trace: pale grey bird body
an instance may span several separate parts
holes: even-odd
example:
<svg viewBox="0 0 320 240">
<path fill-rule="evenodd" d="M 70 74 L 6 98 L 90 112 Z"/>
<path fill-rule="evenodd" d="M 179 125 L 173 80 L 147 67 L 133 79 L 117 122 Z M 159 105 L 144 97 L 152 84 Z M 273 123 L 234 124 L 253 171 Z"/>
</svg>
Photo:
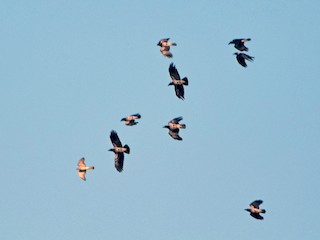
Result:
<svg viewBox="0 0 320 240">
<path fill-rule="evenodd" d="M 246 51 L 250 50 L 244 45 L 245 42 L 250 41 L 252 40 L 249 38 L 246 39 L 244 38 L 240 39 L 235 39 L 228 43 L 230 44 L 234 44 L 234 47 L 240 51 Z"/>
<path fill-rule="evenodd" d="M 250 215 L 255 218 L 261 220 L 265 219 L 259 214 L 262 213 L 266 213 L 266 210 L 264 209 L 260 209 L 259 207 L 261 203 L 262 205 L 263 201 L 261 200 L 256 200 L 250 204 L 249 209 L 244 209 L 249 212 L 250 212 Z"/>
<path fill-rule="evenodd" d="M 77 171 L 78 169 L 78 175 L 82 180 L 86 181 L 86 171 L 89 170 L 93 170 L 94 168 L 94 166 L 86 166 L 85 162 L 85 158 L 81 158 L 78 162 L 77 167 L 78 165 Z"/>
<path fill-rule="evenodd" d="M 169 123 L 168 121 L 168 125 L 167 125 L 162 128 L 167 128 L 169 129 L 169 133 L 168 133 L 173 139 L 178 140 L 183 140 L 179 135 L 179 130 L 181 129 L 185 129 L 187 125 L 183 124 L 178 123 L 184 118 L 180 117 L 179 117 L 172 119 Z"/>
<path fill-rule="evenodd" d="M 184 100 L 184 85 L 187 86 L 188 84 L 188 79 L 189 78 L 185 77 L 181 79 L 179 74 L 178 71 L 173 63 L 171 63 L 169 67 L 169 73 L 172 81 L 167 85 L 169 86 L 174 85 L 175 92 L 177 97 L 180 99 Z"/>
<path fill-rule="evenodd" d="M 178 44 L 170 42 L 169 41 L 170 38 L 164 38 L 159 41 L 157 45 L 160 46 L 160 52 L 165 56 L 169 58 L 172 58 L 173 56 L 171 52 L 170 53 L 170 48 L 171 46 L 175 46 Z"/>
<path fill-rule="evenodd" d="M 141 117 L 141 115 L 139 114 L 134 114 L 132 115 L 131 115 L 121 119 L 121 121 L 124 121 L 125 125 L 130 126 L 132 126 L 137 124 L 139 123 L 134 120 L 142 118 Z"/>
<path fill-rule="evenodd" d="M 110 134 L 110 139 L 112 143 L 114 148 L 108 150 L 114 152 L 115 156 L 114 155 L 115 164 L 115 168 L 118 170 L 116 171 L 122 172 L 123 168 L 124 160 L 124 153 L 130 154 L 130 149 L 128 145 L 126 145 L 122 146 L 122 144 L 116 132 L 117 131 L 112 130 Z"/>
</svg>

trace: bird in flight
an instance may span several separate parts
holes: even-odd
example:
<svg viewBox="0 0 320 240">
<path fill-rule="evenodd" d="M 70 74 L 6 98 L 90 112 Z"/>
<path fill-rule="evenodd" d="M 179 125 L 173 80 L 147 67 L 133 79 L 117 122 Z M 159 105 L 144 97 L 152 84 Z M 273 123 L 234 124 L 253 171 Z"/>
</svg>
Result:
<svg viewBox="0 0 320 240">
<path fill-rule="evenodd" d="M 173 85 L 174 85 L 175 92 L 177 97 L 180 99 L 184 100 L 184 89 L 183 85 L 187 86 L 188 84 L 188 79 L 189 78 L 185 77 L 182 79 L 181 79 L 179 74 L 174 64 L 172 62 L 169 67 L 169 73 L 172 80 L 173 81 L 169 83 L 168 86 Z"/>
<path fill-rule="evenodd" d="M 230 44 L 234 44 L 234 47 L 240 51 L 246 51 L 250 50 L 244 45 L 245 42 L 250 41 L 252 40 L 249 38 L 246 39 L 244 38 L 240 39 L 235 39 L 228 43 Z"/>
<path fill-rule="evenodd" d="M 159 41 L 157 45 L 160 46 L 160 52 L 165 56 L 169 58 L 172 58 L 173 56 L 171 52 L 170 51 L 170 47 L 173 46 L 177 46 L 177 44 L 175 43 L 169 42 L 169 39 L 171 38 L 164 38 Z"/>
<path fill-rule="evenodd" d="M 178 140 L 182 140 L 182 139 L 179 135 L 179 129 L 185 129 L 187 125 L 183 124 L 178 123 L 184 118 L 180 117 L 177 117 L 168 122 L 168 125 L 167 125 L 162 128 L 168 128 L 169 130 L 169 134 L 173 139 Z"/>
<path fill-rule="evenodd" d="M 125 123 L 125 125 L 130 126 L 132 126 L 137 124 L 139 123 L 134 120 L 136 119 L 140 119 L 141 117 L 141 115 L 139 114 L 134 114 L 132 115 L 131 115 L 121 119 L 121 121 L 124 121 Z"/>
<path fill-rule="evenodd" d="M 115 164 L 115 168 L 116 168 L 118 172 L 122 172 L 123 168 L 124 158 L 124 153 L 130 154 L 130 149 L 128 145 L 126 145 L 122 146 L 122 144 L 118 136 L 116 131 L 112 130 L 110 134 L 110 139 L 112 143 L 114 148 L 108 150 L 114 152 L 115 156 L 114 155 Z"/>
<path fill-rule="evenodd" d="M 259 208 L 260 204 L 264 203 L 263 202 L 262 200 L 255 200 L 255 201 L 251 203 L 249 207 L 251 208 L 247 209 L 244 209 L 249 212 L 250 212 L 250 215 L 255 218 L 261 220 L 265 219 L 259 214 L 262 213 L 266 213 L 266 210 L 262 209 Z"/>
<path fill-rule="evenodd" d="M 239 64 L 244 67 L 247 67 L 247 65 L 245 61 L 245 60 L 252 61 L 253 61 L 254 57 L 248 55 L 243 53 L 234 53 L 235 56 L 236 54 L 236 58 Z"/>
<path fill-rule="evenodd" d="M 86 181 L 86 171 L 89 170 L 93 170 L 94 168 L 94 166 L 86 166 L 85 162 L 85 158 L 81 158 L 78 162 L 77 167 L 78 165 L 77 171 L 78 169 L 78 175 L 82 180 Z"/>
</svg>

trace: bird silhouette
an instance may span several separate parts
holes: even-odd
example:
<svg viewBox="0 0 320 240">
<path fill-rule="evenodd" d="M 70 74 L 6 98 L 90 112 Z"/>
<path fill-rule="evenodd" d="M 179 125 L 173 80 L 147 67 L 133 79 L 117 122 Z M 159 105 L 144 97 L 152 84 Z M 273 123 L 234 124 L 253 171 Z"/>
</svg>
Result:
<svg viewBox="0 0 320 240">
<path fill-rule="evenodd" d="M 179 135 L 179 129 L 185 129 L 187 125 L 183 124 L 178 123 L 184 118 L 180 117 L 177 117 L 168 122 L 168 125 L 167 125 L 162 128 L 167 128 L 169 129 L 169 133 L 168 133 L 173 139 L 178 140 L 183 140 Z"/>
<path fill-rule="evenodd" d="M 245 60 L 252 61 L 253 61 L 254 57 L 252 57 L 246 54 L 242 53 L 234 53 L 235 56 L 236 54 L 236 58 L 238 62 L 238 63 L 244 67 L 247 67 L 247 65 L 245 61 Z"/>
<path fill-rule="evenodd" d="M 157 45 L 160 46 L 160 52 L 165 56 L 169 58 L 172 58 L 173 56 L 171 52 L 170 51 L 170 47 L 173 46 L 178 46 L 176 45 L 178 44 L 169 42 L 169 39 L 171 38 L 164 38 L 159 41 Z"/>
<path fill-rule="evenodd" d="M 262 213 L 266 213 L 266 210 L 262 209 L 259 208 L 260 204 L 264 203 L 263 202 L 262 200 L 256 200 L 252 202 L 249 207 L 251 208 L 247 209 L 244 209 L 249 212 L 250 212 L 250 215 L 255 218 L 261 220 L 265 219 L 259 214 Z"/>
<path fill-rule="evenodd" d="M 123 168 L 124 160 L 124 153 L 130 154 L 130 149 L 128 145 L 126 145 L 122 146 L 122 144 L 118 136 L 116 131 L 112 130 L 110 134 L 110 139 L 112 143 L 114 148 L 108 150 L 114 152 L 115 156 L 114 155 L 115 164 L 115 168 L 116 168 L 118 172 L 122 172 Z"/>
<path fill-rule="evenodd" d="M 182 79 L 181 79 L 179 74 L 174 64 L 172 62 L 169 67 L 169 73 L 172 80 L 173 81 L 169 83 L 168 86 L 173 85 L 174 85 L 175 92 L 177 97 L 180 99 L 184 100 L 184 89 L 183 85 L 187 86 L 188 84 L 188 79 L 189 78 L 185 77 Z"/>
<path fill-rule="evenodd" d="M 132 126 L 137 124 L 139 123 L 134 120 L 136 119 L 140 119 L 141 117 L 141 115 L 139 114 L 134 114 L 132 115 L 131 115 L 121 119 L 121 121 L 124 121 L 125 123 L 125 125 L 130 126 Z"/>
<path fill-rule="evenodd" d="M 77 171 L 78 169 L 78 175 L 82 180 L 86 181 L 86 171 L 89 170 L 93 170 L 94 168 L 94 166 L 86 166 L 85 162 L 85 158 L 81 158 L 78 162 L 77 167 L 78 165 Z"/>
<path fill-rule="evenodd" d="M 245 42 L 250 41 L 252 40 L 249 38 L 246 39 L 244 38 L 240 39 L 235 39 L 228 43 L 230 44 L 234 44 L 234 47 L 240 51 L 246 51 L 250 50 L 244 45 Z"/>
</svg>

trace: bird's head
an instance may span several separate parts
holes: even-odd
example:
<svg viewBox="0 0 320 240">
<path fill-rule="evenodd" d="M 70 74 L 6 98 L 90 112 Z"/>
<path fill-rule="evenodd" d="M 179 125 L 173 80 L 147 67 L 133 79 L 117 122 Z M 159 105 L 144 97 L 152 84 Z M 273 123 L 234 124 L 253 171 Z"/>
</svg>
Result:
<svg viewBox="0 0 320 240">
<path fill-rule="evenodd" d="M 171 82 L 167 85 L 169 86 L 174 85 L 173 82 Z"/>
<path fill-rule="evenodd" d="M 230 41 L 228 45 L 233 44 L 234 44 L 234 41 Z"/>
<path fill-rule="evenodd" d="M 251 212 L 251 210 L 249 209 L 243 209 L 246 211 Z"/>
<path fill-rule="evenodd" d="M 126 119 L 127 118 L 122 118 L 121 121 L 125 121 Z"/>
<path fill-rule="evenodd" d="M 115 153 L 115 149 L 110 149 L 107 151 L 111 151 Z"/>
<path fill-rule="evenodd" d="M 160 40 L 157 45 L 161 47 L 162 45 Z"/>
<path fill-rule="evenodd" d="M 165 125 L 167 126 L 163 126 L 163 128 L 168 128 L 169 130 L 169 126 Z"/>
<path fill-rule="evenodd" d="M 232 54 L 234 55 L 238 55 L 237 51 L 236 53 Z"/>
<path fill-rule="evenodd" d="M 92 169 L 95 169 L 94 165 L 93 167 L 92 165 Z"/>
</svg>

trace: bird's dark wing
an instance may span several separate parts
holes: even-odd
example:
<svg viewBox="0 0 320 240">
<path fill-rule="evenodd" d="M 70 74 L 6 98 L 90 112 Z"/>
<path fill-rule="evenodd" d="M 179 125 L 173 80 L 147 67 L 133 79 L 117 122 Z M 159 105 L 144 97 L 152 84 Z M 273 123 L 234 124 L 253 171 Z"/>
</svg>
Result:
<svg viewBox="0 0 320 240">
<path fill-rule="evenodd" d="M 251 216 L 257 219 L 261 220 L 265 219 L 258 213 L 250 213 Z"/>
<path fill-rule="evenodd" d="M 82 180 L 86 181 L 86 176 L 85 178 L 86 172 L 86 170 L 80 170 L 79 172 L 78 170 L 78 175 Z"/>
<path fill-rule="evenodd" d="M 170 75 L 171 78 L 176 80 L 180 80 L 180 76 L 176 68 L 172 62 L 169 67 L 169 71 Z"/>
<path fill-rule="evenodd" d="M 183 85 L 175 85 L 175 92 L 177 97 L 183 100 L 184 100 L 184 89 Z"/>
<path fill-rule="evenodd" d="M 249 205 L 251 205 L 258 209 L 259 209 L 260 204 L 264 203 L 263 202 L 262 200 L 256 200 Z"/>
<path fill-rule="evenodd" d="M 113 145 L 113 146 L 118 147 L 122 147 L 122 144 L 117 134 L 114 130 L 112 130 L 110 136 L 111 141 Z"/>
<path fill-rule="evenodd" d="M 173 139 L 178 140 L 182 140 L 182 138 L 178 135 L 179 131 L 179 129 L 172 129 L 174 130 L 169 130 L 169 134 Z"/>
<path fill-rule="evenodd" d="M 246 65 L 244 57 L 240 54 L 238 55 L 236 56 L 238 57 L 236 57 L 239 64 L 243 66 L 243 67 L 247 67 L 247 63 Z"/>
<path fill-rule="evenodd" d="M 138 118 L 141 118 L 141 116 L 138 112 L 137 114 L 133 114 L 130 116 L 134 116 Z"/>
<path fill-rule="evenodd" d="M 176 124 L 180 122 L 183 118 L 182 117 L 178 117 L 173 119 L 168 123 L 172 123 Z"/>
<path fill-rule="evenodd" d="M 252 57 L 246 54 L 242 53 L 242 57 L 247 60 L 252 61 L 253 61 L 253 58 L 255 57 Z"/>
<path fill-rule="evenodd" d="M 244 42 L 243 42 L 240 40 L 235 43 L 235 48 L 241 51 L 245 51 L 244 50 L 246 51 L 248 49 L 244 46 Z"/>
<path fill-rule="evenodd" d="M 115 153 L 115 168 L 116 168 L 118 172 L 122 172 L 123 168 L 124 158 L 124 154 L 121 152 L 117 152 L 119 153 Z"/>
</svg>

